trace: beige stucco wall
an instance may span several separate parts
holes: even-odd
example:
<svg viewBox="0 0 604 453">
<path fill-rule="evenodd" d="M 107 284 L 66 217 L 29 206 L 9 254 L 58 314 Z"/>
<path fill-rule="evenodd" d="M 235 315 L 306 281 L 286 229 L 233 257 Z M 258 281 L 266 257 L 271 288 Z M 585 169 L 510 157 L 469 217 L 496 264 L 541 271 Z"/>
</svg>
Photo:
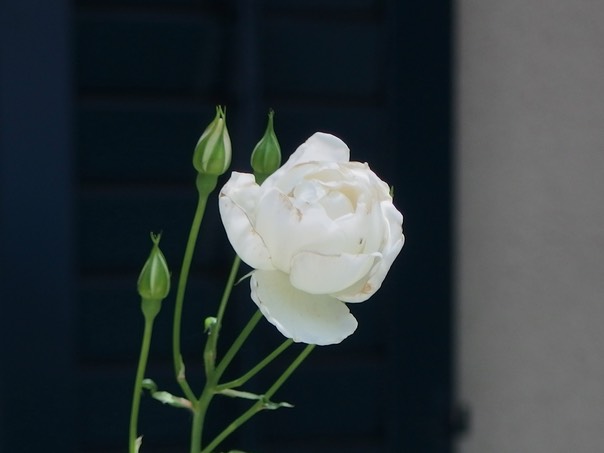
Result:
<svg viewBox="0 0 604 453">
<path fill-rule="evenodd" d="M 457 5 L 456 81 L 457 148 L 457 253 L 456 272 L 458 311 L 458 389 L 460 398 L 471 410 L 470 432 L 459 442 L 459 453 L 604 453 L 604 0 L 458 0 Z"/>
</svg>

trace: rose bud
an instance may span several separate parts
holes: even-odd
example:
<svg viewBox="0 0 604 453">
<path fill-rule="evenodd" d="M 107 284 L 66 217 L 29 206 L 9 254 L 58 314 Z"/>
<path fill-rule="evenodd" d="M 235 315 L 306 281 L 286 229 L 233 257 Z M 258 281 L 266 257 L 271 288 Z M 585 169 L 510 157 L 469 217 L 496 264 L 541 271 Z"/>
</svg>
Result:
<svg viewBox="0 0 604 453">
<path fill-rule="evenodd" d="M 161 306 L 161 301 L 167 297 L 170 289 L 170 274 L 166 260 L 159 247 L 159 243 L 162 235 L 151 233 L 151 238 L 153 246 L 149 256 L 143 267 L 138 279 L 137 286 L 138 292 L 142 299 L 142 309 L 145 315 L 153 318 L 158 313 Z"/>
<path fill-rule="evenodd" d="M 260 185 L 264 180 L 278 169 L 281 163 L 281 151 L 279 143 L 275 133 L 273 123 L 274 111 L 270 109 L 268 116 L 268 123 L 264 135 L 256 145 L 251 156 L 251 165 L 257 183 Z"/>
<path fill-rule="evenodd" d="M 193 164 L 196 170 L 201 174 L 216 176 L 224 174 L 230 165 L 231 161 L 231 142 L 226 123 L 226 111 L 220 106 L 216 106 L 216 117 L 205 130 L 201 136 L 195 148 L 193 158 Z"/>
</svg>

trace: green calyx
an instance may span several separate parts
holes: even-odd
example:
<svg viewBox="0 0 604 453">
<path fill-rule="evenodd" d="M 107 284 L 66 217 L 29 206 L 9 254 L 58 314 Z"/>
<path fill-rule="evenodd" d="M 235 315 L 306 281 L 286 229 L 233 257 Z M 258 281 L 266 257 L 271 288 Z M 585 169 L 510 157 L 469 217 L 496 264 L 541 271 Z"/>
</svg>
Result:
<svg viewBox="0 0 604 453">
<path fill-rule="evenodd" d="M 260 184 L 280 167 L 281 161 L 281 149 L 276 135 L 274 129 L 273 119 L 274 115 L 274 111 L 270 110 L 268 116 L 268 122 L 265 133 L 261 139 L 256 145 L 251 156 L 251 164 L 257 184 Z"/>
<path fill-rule="evenodd" d="M 232 152 L 231 146 L 231 142 L 226 123 L 226 109 L 221 106 L 216 106 L 216 117 L 205 130 L 201 136 L 195 148 L 193 156 L 193 164 L 195 168 L 200 174 L 204 174 L 218 176 L 224 174 L 230 165 Z"/>
</svg>

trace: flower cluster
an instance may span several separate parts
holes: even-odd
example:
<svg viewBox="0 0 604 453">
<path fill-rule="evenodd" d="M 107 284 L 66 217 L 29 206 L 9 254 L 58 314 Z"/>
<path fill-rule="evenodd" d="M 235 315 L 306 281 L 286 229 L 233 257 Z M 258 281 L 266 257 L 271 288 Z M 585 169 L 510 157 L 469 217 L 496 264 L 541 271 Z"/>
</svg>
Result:
<svg viewBox="0 0 604 453">
<path fill-rule="evenodd" d="M 204 324 L 207 337 L 203 351 L 205 381 L 201 391 L 190 384 L 185 372 L 185 361 L 181 349 L 181 329 L 186 287 L 205 209 L 221 175 L 227 171 L 231 163 L 232 147 L 226 123 L 226 109 L 217 106 L 215 117 L 199 139 L 193 154 L 198 200 L 179 274 L 174 306 L 172 351 L 175 379 L 182 393 L 175 395 L 159 389 L 156 383 L 145 376 L 155 318 L 170 290 L 170 272 L 165 258 L 159 247 L 160 235 L 151 234 L 152 249 L 138 279 L 138 287 L 145 323 L 132 400 L 129 439 L 129 453 L 138 453 L 143 441 L 138 431 L 138 417 L 143 389 L 161 403 L 192 412 L 190 452 L 213 453 L 230 434 L 260 411 L 292 406 L 286 402 L 273 402 L 272 397 L 316 346 L 339 343 L 356 331 L 357 322 L 346 304 L 366 301 L 378 290 L 404 244 L 401 213 L 395 208 L 389 187 L 364 163 L 350 161 L 350 150 L 341 139 L 326 133 L 315 133 L 292 154 L 285 164 L 281 166 L 281 149 L 274 130 L 272 110 L 264 135 L 253 150 L 250 161 L 253 173 L 234 172 L 219 193 L 220 214 L 228 237 L 236 253 L 223 295 L 214 316 L 207 317 Z M 219 353 L 218 342 L 230 294 L 235 283 L 241 260 L 254 269 L 250 274 L 251 298 L 258 308 L 223 356 Z M 247 372 L 229 382 L 223 379 L 225 371 L 263 316 L 275 326 L 287 339 Z M 251 406 L 208 442 L 203 435 L 204 422 L 210 404 L 216 395 L 251 400 Z M 295 342 L 306 343 L 303 349 L 267 390 L 258 394 L 241 388 Z"/>
</svg>

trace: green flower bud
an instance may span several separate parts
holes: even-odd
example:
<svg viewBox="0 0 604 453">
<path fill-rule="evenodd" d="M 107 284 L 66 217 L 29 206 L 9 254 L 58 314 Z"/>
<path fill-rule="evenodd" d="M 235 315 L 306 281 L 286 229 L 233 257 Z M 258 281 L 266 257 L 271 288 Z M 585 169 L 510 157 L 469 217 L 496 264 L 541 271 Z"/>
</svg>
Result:
<svg viewBox="0 0 604 453">
<path fill-rule="evenodd" d="M 281 161 L 281 151 L 279 143 L 274 130 L 273 121 L 274 111 L 270 109 L 268 116 L 268 123 L 264 135 L 254 148 L 251 157 L 251 164 L 257 184 L 260 184 L 280 167 Z"/>
<path fill-rule="evenodd" d="M 231 161 L 231 142 L 226 123 L 226 111 L 220 106 L 216 106 L 216 117 L 205 130 L 201 136 L 195 148 L 193 158 L 193 164 L 196 170 L 201 174 L 206 174 L 216 176 L 224 174 L 230 165 Z"/>
<path fill-rule="evenodd" d="M 170 289 L 170 274 L 165 257 L 159 248 L 159 243 L 162 235 L 151 233 L 151 238 L 153 245 L 151 252 L 139 276 L 137 284 L 138 292 L 142 299 L 142 308 L 145 315 L 151 314 L 153 318 L 159 311 L 161 301 L 167 297 Z"/>
</svg>

